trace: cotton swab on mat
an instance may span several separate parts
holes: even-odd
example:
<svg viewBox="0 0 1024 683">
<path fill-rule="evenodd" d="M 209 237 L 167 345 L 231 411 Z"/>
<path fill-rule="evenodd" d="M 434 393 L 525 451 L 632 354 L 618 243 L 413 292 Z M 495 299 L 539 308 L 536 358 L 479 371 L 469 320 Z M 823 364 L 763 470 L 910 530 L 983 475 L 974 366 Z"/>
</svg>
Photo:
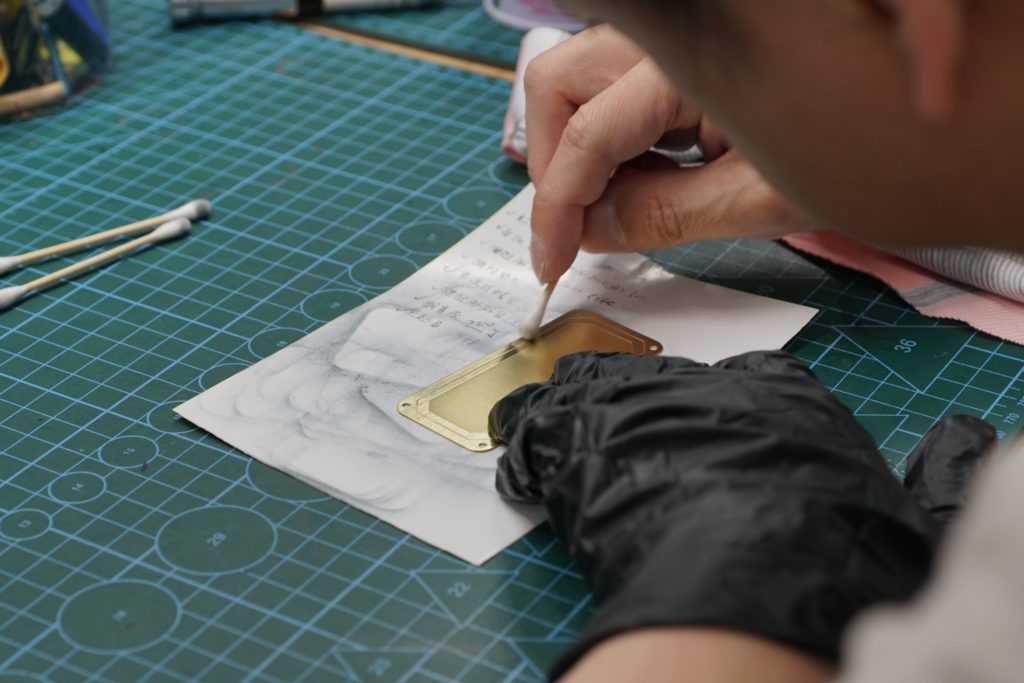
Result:
<svg viewBox="0 0 1024 683">
<path fill-rule="evenodd" d="M 74 240 L 14 256 L 0 257 L 0 275 L 9 272 L 17 268 L 37 261 L 94 246 L 117 238 L 135 233 L 181 218 L 193 221 L 207 219 L 212 213 L 212 207 L 209 201 L 201 199 L 189 202 L 173 210 L 158 216 L 115 228 Z"/>
<path fill-rule="evenodd" d="M 523 319 L 518 328 L 521 338 L 531 341 L 537 337 L 540 328 L 550 300 L 558 281 L 556 280 L 546 285 L 534 309 Z"/>
<path fill-rule="evenodd" d="M 191 230 L 192 224 L 187 218 L 179 217 L 161 225 L 147 234 L 139 237 L 119 246 L 81 261 L 22 285 L 0 289 L 0 311 L 12 307 L 28 294 L 42 290 L 68 278 L 75 276 L 146 246 L 170 240 L 185 235 Z"/>
</svg>

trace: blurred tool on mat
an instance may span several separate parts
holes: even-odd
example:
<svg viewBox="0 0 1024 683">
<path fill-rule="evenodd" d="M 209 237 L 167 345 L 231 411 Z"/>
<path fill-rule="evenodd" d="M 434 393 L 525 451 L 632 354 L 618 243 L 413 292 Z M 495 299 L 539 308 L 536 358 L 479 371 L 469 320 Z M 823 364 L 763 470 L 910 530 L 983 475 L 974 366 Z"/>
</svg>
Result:
<svg viewBox="0 0 1024 683">
<path fill-rule="evenodd" d="M 105 68 L 110 58 L 111 47 L 105 0 L 3 0 L 0 4 L 0 118 L 5 118 L 64 101 L 83 87 L 95 81 Z"/>
<path fill-rule="evenodd" d="M 436 0 L 170 0 L 169 7 L 172 22 L 177 25 L 200 21 L 212 21 L 243 18 L 270 17 L 292 18 L 317 15 L 335 12 L 378 9 L 395 9 L 420 7 L 439 4 Z"/>
</svg>

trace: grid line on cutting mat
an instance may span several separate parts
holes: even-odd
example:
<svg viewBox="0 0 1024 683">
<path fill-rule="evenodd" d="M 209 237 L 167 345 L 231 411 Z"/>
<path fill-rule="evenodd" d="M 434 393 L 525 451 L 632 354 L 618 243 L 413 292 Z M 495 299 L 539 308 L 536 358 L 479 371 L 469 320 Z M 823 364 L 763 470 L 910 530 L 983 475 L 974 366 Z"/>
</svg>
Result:
<svg viewBox="0 0 1024 683">
<path fill-rule="evenodd" d="M 508 85 L 335 42 L 285 26 L 261 23 L 172 34 L 156 29 L 156 3 L 138 3 L 117 13 L 123 36 L 119 66 L 103 86 L 68 111 L 18 124 L 0 134 L 4 170 L 26 181 L 0 210 L 0 246 L 10 253 L 159 211 L 198 194 L 214 199 L 218 213 L 187 239 L 155 249 L 35 298 L 5 314 L 0 370 L 7 386 L 0 392 L 3 473 L 0 515 L 9 521 L 40 512 L 49 527 L 38 536 L 20 539 L 8 526 L 0 544 L 5 617 L 0 633 L 0 668 L 41 673 L 49 679 L 184 680 L 225 676 L 273 681 L 352 676 L 351 654 L 409 639 L 425 651 L 419 672 L 436 679 L 474 669 L 497 680 L 520 676 L 524 662 L 495 654 L 520 624 L 530 633 L 571 633 L 580 623 L 558 623 L 580 603 L 534 588 L 523 592 L 560 606 L 558 621 L 481 601 L 504 618 L 457 623 L 428 591 L 405 595 L 421 568 L 477 575 L 470 569 L 333 500 L 285 501 L 274 492 L 296 486 L 263 471 L 239 454 L 171 419 L 170 405 L 203 387 L 203 376 L 225 366 L 237 370 L 386 287 L 388 282 L 358 283 L 350 273 L 352 265 L 387 254 L 414 269 L 431 257 L 402 247 L 395 234 L 435 221 L 450 225 L 449 242 L 472 228 L 511 196 L 523 180 L 493 153 Z M 276 545 L 245 571 L 202 576 L 172 565 L 159 552 L 159 530 L 183 513 L 212 506 L 251 509 L 275 528 Z M 71 596 L 109 582 L 128 580 L 158 587 L 172 595 L 177 619 L 158 640 L 108 656 L 60 617 Z M 541 533 L 504 556 L 501 589 L 516 585 L 523 566 L 579 582 L 562 559 L 550 565 L 551 539 Z M 94 498 L 74 502 L 56 489 L 69 477 L 101 482 Z M 111 453 L 145 448 L 153 448 L 144 470 L 110 466 Z M 357 612 L 343 602 L 350 593 L 370 594 L 378 607 Z M 293 519 L 321 520 L 309 535 L 288 529 Z M 201 95 L 187 92 L 190 81 L 206 86 Z M 80 567 L 74 559 L 84 553 L 98 558 Z M 14 276 L 24 278 L 53 266 L 48 264 Z"/>
<path fill-rule="evenodd" d="M 343 43 L 267 21 L 168 31 L 161 2 L 132 0 L 113 7 L 119 64 L 103 84 L 69 110 L 0 128 L 0 168 L 11 186 L 0 191 L 0 250 L 9 254 L 157 213 L 198 195 L 215 200 L 217 214 L 186 239 L 158 247 L 26 301 L 0 319 L 0 671 L 26 671 L 51 681 L 322 680 L 541 680 L 544 666 L 577 635 L 590 609 L 586 587 L 546 528 L 536 531 L 478 570 L 260 465 L 173 417 L 171 407 L 397 283 L 494 212 L 526 182 L 523 172 L 498 157 L 497 144 L 508 84 Z M 895 468 L 936 418 L 955 408 L 987 416 L 1008 433 L 1015 432 L 1024 352 L 959 326 L 923 319 L 874 282 L 763 242 L 715 242 L 658 253 L 657 259 L 683 274 L 820 307 L 823 312 L 791 345 L 872 431 Z M 122 641 L 101 642 L 68 612 L 105 588 L 126 602 L 138 590 L 165 606 L 143 615 L 155 625 L 149 638 L 112 629 Z M 214 542 L 226 513 L 238 516 L 237 531 L 253 541 L 236 552 L 238 566 L 209 567 L 160 543 L 178 519 L 209 525 Z M 891 336 L 920 339 L 918 357 L 892 358 Z M 64 259 L 10 277 L 18 282 L 68 261 Z M 409 248 L 421 231 L 436 231 L 437 241 Z"/>
</svg>

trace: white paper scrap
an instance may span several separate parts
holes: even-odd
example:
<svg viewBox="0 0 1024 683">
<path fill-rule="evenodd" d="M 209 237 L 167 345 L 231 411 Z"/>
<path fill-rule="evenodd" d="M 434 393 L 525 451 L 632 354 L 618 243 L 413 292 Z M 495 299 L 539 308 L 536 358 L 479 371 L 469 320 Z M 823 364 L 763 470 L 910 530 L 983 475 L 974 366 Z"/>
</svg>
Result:
<svg viewBox="0 0 1024 683">
<path fill-rule="evenodd" d="M 495 464 L 501 449 L 482 454 L 467 451 L 400 415 L 395 407 L 402 398 L 515 339 L 517 324 L 541 291 L 527 263 L 532 185 L 459 243 L 387 293 L 355 309 L 177 408 L 178 414 L 244 452 L 470 563 L 481 564 L 538 524 L 543 514 L 538 508 L 505 504 L 494 491 Z M 710 363 L 749 350 L 780 348 L 814 316 L 814 309 L 703 283 L 670 273 L 641 255 L 581 255 L 561 281 L 550 304 L 547 321 L 576 308 L 591 309 L 663 343 L 664 353 Z"/>
</svg>

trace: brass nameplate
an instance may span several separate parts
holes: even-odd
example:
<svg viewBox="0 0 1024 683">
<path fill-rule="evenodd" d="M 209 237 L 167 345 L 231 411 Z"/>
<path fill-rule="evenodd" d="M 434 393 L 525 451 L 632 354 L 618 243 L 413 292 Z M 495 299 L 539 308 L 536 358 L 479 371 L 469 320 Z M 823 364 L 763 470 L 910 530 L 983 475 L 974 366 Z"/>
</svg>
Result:
<svg viewBox="0 0 1024 683">
<path fill-rule="evenodd" d="M 495 403 L 516 389 L 526 384 L 545 381 L 550 378 L 557 360 L 563 356 L 581 351 L 628 352 L 640 355 L 656 355 L 663 349 L 660 343 L 591 311 L 577 310 L 563 315 L 542 327 L 534 341 L 519 339 L 476 361 L 400 401 L 398 405 L 398 412 L 421 425 L 471 451 L 484 452 L 497 447 L 488 432 L 488 416 Z"/>
</svg>

